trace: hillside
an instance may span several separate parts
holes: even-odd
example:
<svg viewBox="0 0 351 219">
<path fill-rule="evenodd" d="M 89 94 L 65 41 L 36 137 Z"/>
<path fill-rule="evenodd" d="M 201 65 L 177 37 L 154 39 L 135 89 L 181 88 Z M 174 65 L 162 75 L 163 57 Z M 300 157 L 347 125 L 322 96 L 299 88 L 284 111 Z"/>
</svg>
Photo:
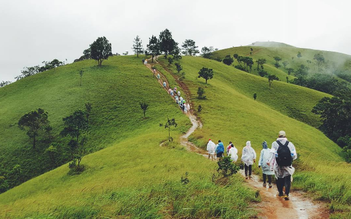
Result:
<svg viewBox="0 0 351 219">
<path fill-rule="evenodd" d="M 314 192 L 316 198 L 333 203 L 332 207 L 348 213 L 351 197 L 349 192 L 351 188 L 350 178 L 351 180 L 350 164 L 345 163 L 339 155 L 341 150 L 338 146 L 317 129 L 306 124 L 303 117 L 299 117 L 303 114 L 305 118 L 312 119 L 311 109 L 322 97 L 329 95 L 309 89 L 275 80 L 270 88 L 266 79 L 246 73 L 213 60 L 191 57 L 185 57 L 180 61 L 186 74 L 185 82 L 189 87 L 192 94 L 195 110 L 200 104 L 203 110 L 197 113 L 204 125 L 202 129 L 195 132 L 191 137 L 192 141 L 199 146 L 204 146 L 208 138 L 221 140 L 226 143 L 230 141 L 241 151 L 246 141 L 250 140 L 257 153 L 262 149 L 261 142 L 266 141 L 270 144 L 277 138 L 278 130 L 285 130 L 288 138 L 296 147 L 300 158 L 293 164 L 297 167 L 292 187 Z M 199 70 L 203 67 L 214 69 L 214 78 L 205 83 L 204 79 L 197 77 Z M 205 89 L 206 100 L 197 100 L 196 93 L 199 86 Z M 257 93 L 257 101 L 252 97 L 255 92 Z M 293 109 L 293 113 L 287 109 Z"/>
<path fill-rule="evenodd" d="M 5 127 L 15 123 L 21 115 L 38 107 L 42 107 L 49 112 L 49 118 L 56 134 L 62 127 L 62 118 L 81 106 L 87 101 L 92 102 L 91 128 L 87 148 L 92 151 L 102 148 L 107 148 L 83 157 L 82 163 L 87 169 L 80 175 L 68 175 L 69 169 L 67 163 L 49 172 L 34 178 L 0 195 L 0 218 L 50 218 L 145 217 L 160 218 L 170 215 L 176 217 L 209 217 L 213 215 L 246 218 L 256 214 L 247 207 L 251 201 L 257 201 L 254 192 L 249 190 L 241 184 L 242 180 L 239 175 L 232 178 L 226 187 L 213 183 L 211 179 L 217 165 L 185 150 L 179 144 L 179 136 L 190 127 L 190 121 L 181 112 L 173 101 L 161 87 L 150 71 L 141 64 L 141 58 L 129 57 L 112 57 L 97 69 L 95 61 L 82 61 L 21 80 L 1 90 L 3 104 L 7 106 L 6 112 L 9 116 L 1 120 Z M 2 139 L 2 149 L 14 157 L 18 146 L 23 144 L 26 152 L 33 150 L 27 136 L 14 125 L 10 131 L 16 132 L 19 138 Z M 176 119 L 178 126 L 172 129 L 172 136 L 176 141 L 158 146 L 168 138 L 168 131 L 159 124 L 165 124 L 167 117 Z M 139 103 L 142 99 L 150 104 L 144 120 Z M 82 86 L 79 86 L 79 71 L 82 67 L 84 71 Z M 14 162 L 19 162 L 24 156 L 31 164 L 36 162 L 22 154 Z M 189 179 L 188 185 L 183 185 L 180 180 L 183 176 Z M 170 79 L 173 78 L 165 72 L 166 76 Z M 43 153 L 38 149 L 35 153 Z M 10 157 L 5 162 L 10 163 Z"/>
<path fill-rule="evenodd" d="M 173 217 L 204 218 L 213 217 L 236 218 L 249 218 L 256 214 L 249 206 L 251 201 L 259 201 L 254 192 L 243 185 L 243 179 L 238 175 L 234 175 L 225 186 L 215 183 L 211 179 L 217 165 L 198 155 L 187 151 L 179 145 L 179 136 L 189 128 L 190 123 L 140 60 L 134 57 L 113 57 L 104 63 L 102 68 L 94 67 L 94 61 L 83 61 L 34 76 L 6 87 L 6 95 L 0 88 L 0 94 L 10 108 L 5 111 L 13 117 L 6 124 L 6 119 L 0 120 L 7 127 L 17 122 L 20 116 L 36 107 L 42 107 L 49 112 L 50 120 L 56 128 L 56 133 L 62 128 L 61 119 L 89 100 L 93 105 L 92 122 L 88 146 L 93 151 L 104 148 L 83 158 L 83 163 L 88 169 L 80 175 L 68 176 L 67 164 L 31 180 L 0 195 L 0 217 L 15 218 L 32 217 L 36 218 L 103 217 L 149 217 L 156 218 Z M 329 202 L 333 217 L 347 218 L 350 214 L 351 194 L 350 165 L 345 163 L 340 156 L 341 149 L 316 128 L 320 123 L 319 118 L 310 111 L 321 98 L 331 95 L 281 81 L 273 81 L 271 88 L 266 78 L 247 73 L 213 60 L 185 56 L 180 61 L 186 76 L 182 81 L 189 88 L 193 109 L 204 125 L 189 137 L 193 143 L 204 149 L 208 139 L 221 140 L 226 144 L 231 140 L 239 151 L 239 158 L 246 141 L 250 140 L 257 153 L 262 149 L 261 144 L 265 139 L 269 144 L 276 139 L 278 131 L 285 130 L 288 138 L 296 147 L 299 158 L 294 164 L 296 171 L 294 178 L 293 189 L 301 189 L 311 192 L 316 199 Z M 19 137 L 17 144 L 5 139 L 8 143 L 1 146 L 14 154 L 16 145 L 25 142 L 28 151 L 31 144 L 25 134 L 14 125 L 12 129 Z M 167 139 L 167 131 L 159 125 L 165 123 L 167 117 L 176 119 L 178 126 L 171 131 L 175 141 L 160 147 L 160 143 Z M 204 79 L 196 77 L 202 67 L 213 68 L 215 77 L 205 84 Z M 164 68 L 166 61 L 160 57 L 161 65 L 155 65 L 166 77 L 172 87 L 178 83 Z M 150 108 L 147 112 L 147 119 L 142 119 L 142 112 L 138 104 L 141 99 L 150 103 Z M 33 92 L 42 89 L 43 94 L 38 100 L 35 96 L 23 97 L 31 93 L 24 91 L 33 87 Z M 207 100 L 199 100 L 196 93 L 199 86 L 204 88 Z M 82 86 L 80 88 L 78 70 L 85 68 Z M 73 97 L 60 101 L 62 105 L 50 106 L 61 99 L 54 96 Z M 16 100 L 27 100 L 29 105 L 36 101 L 31 107 L 24 106 Z M 181 183 L 182 177 L 188 177 L 189 183 L 185 185 Z M 56 88 L 56 92 L 45 98 L 44 94 Z M 16 107 L 23 107 L 22 111 L 15 115 Z M 61 107 L 66 107 L 67 111 L 55 112 Z M 199 105 L 203 106 L 201 112 L 196 112 Z M 255 165 L 254 172 L 261 172 Z M 168 67 L 176 72 L 174 65 Z M 50 81 L 59 76 L 55 83 Z M 258 99 L 252 98 L 255 92 Z M 52 101 L 50 105 L 43 100 Z M 86 90 L 78 92 L 82 88 Z"/>
<path fill-rule="evenodd" d="M 254 62 L 252 73 L 258 75 L 256 68 L 256 60 L 261 59 L 266 59 L 266 64 L 264 64 L 265 70 L 270 74 L 274 74 L 282 81 L 286 81 L 286 77 L 288 77 L 290 81 L 294 79 L 294 72 L 290 76 L 287 69 L 291 68 L 296 71 L 302 64 L 307 67 L 310 75 L 319 73 L 338 76 L 341 74 L 351 75 L 351 56 L 345 54 L 333 52 L 294 47 L 283 43 L 271 42 L 256 42 L 251 45 L 238 47 L 234 47 L 217 51 L 212 54 L 211 58 L 216 59 L 222 59 L 227 55 L 232 55 L 237 54 L 241 56 L 247 56 L 252 58 Z M 314 57 L 316 54 L 321 54 L 325 61 L 319 65 Z M 278 68 L 275 67 L 275 62 L 274 57 L 279 57 L 282 59 L 279 61 L 280 67 Z M 233 65 L 237 65 L 236 60 Z M 301 56 L 297 56 L 300 52 Z M 347 82 L 350 82 L 349 78 Z"/>
</svg>

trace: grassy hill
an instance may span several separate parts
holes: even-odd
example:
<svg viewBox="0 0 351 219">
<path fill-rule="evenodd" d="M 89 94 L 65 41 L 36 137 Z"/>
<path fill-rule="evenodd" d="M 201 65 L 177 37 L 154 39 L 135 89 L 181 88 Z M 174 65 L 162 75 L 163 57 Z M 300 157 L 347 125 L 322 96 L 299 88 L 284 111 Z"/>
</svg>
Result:
<svg viewBox="0 0 351 219">
<path fill-rule="evenodd" d="M 245 142 L 250 140 L 257 153 L 262 149 L 261 142 L 266 141 L 270 144 L 277 138 L 279 130 L 285 130 L 288 138 L 296 147 L 300 158 L 295 162 L 296 170 L 293 187 L 309 191 L 313 191 L 316 199 L 330 201 L 332 210 L 350 212 L 349 206 L 351 199 L 351 183 L 350 164 L 345 163 L 339 155 L 341 150 L 337 145 L 326 137 L 321 131 L 305 123 L 318 123 L 317 118 L 312 115 L 311 109 L 322 97 L 328 95 L 317 91 L 275 80 L 270 88 L 266 79 L 246 73 L 213 60 L 193 57 L 184 57 L 181 61 L 186 77 L 185 82 L 191 91 L 195 110 L 201 104 L 202 110 L 198 115 L 204 124 L 202 129 L 195 132 L 191 137 L 193 142 L 200 146 L 204 147 L 207 139 L 220 139 L 225 143 L 232 141 L 240 150 L 245 146 Z M 199 71 L 203 66 L 214 70 L 214 77 L 205 84 L 205 80 L 197 77 Z M 205 89 L 206 100 L 197 100 L 196 93 L 199 86 Z M 256 101 L 252 96 L 256 92 L 258 96 Z M 255 172 L 261 172 L 257 168 Z"/>
<path fill-rule="evenodd" d="M 35 217 L 34 218 L 144 217 L 158 218 L 169 217 L 207 218 L 211 217 L 248 218 L 255 214 L 248 206 L 251 201 L 258 201 L 253 191 L 244 187 L 240 176 L 236 175 L 224 186 L 210 179 L 217 165 L 179 146 L 178 136 L 190 127 L 190 122 L 177 108 L 171 99 L 152 76 L 151 72 L 142 65 L 140 59 L 133 57 L 114 57 L 105 62 L 102 68 L 94 67 L 95 61 L 85 61 L 72 64 L 22 80 L 0 90 L 1 104 L 9 107 L 1 113 L 8 113 L 12 119 L 1 118 L 2 127 L 9 127 L 17 137 L 10 140 L 3 138 L 7 143 L 0 146 L 10 153 L 15 153 L 17 145 L 25 144 L 28 152 L 31 148 L 28 137 L 14 125 L 20 116 L 36 108 L 41 107 L 48 111 L 51 124 L 55 127 L 54 132 L 58 133 L 62 128 L 62 119 L 87 102 L 93 104 L 92 123 L 88 146 L 93 151 L 104 148 L 83 158 L 83 163 L 88 169 L 80 175 L 69 176 L 67 164 L 46 173 L 0 195 L 0 217 L 15 218 Z M 351 190 L 351 178 L 350 165 L 345 163 L 339 155 L 341 149 L 316 128 L 320 123 L 319 118 L 310 112 L 314 105 L 327 94 L 290 84 L 283 81 L 274 81 L 270 88 L 267 79 L 241 71 L 216 61 L 197 57 L 183 57 L 180 62 L 186 75 L 183 81 L 188 87 L 191 93 L 191 101 L 196 110 L 200 104 L 204 110 L 196 113 L 203 123 L 203 128 L 196 130 L 190 140 L 204 149 L 208 138 L 216 140 L 221 139 L 225 144 L 232 141 L 239 150 L 239 158 L 246 141 L 250 140 L 258 155 L 264 140 L 269 144 L 275 140 L 280 130 L 285 130 L 288 138 L 296 147 L 299 158 L 294 164 L 295 170 L 293 188 L 312 192 L 315 198 L 329 202 L 333 217 L 350 218 Z M 175 118 L 179 126 L 172 132 L 175 142 L 159 146 L 167 137 L 167 131 L 158 124 L 165 123 L 167 116 Z M 215 77 L 206 83 L 203 79 L 197 77 L 201 67 L 213 68 Z M 147 119 L 142 119 L 142 112 L 138 104 L 141 99 L 150 103 L 150 108 L 147 112 Z M 156 67 L 163 72 L 173 87 L 177 82 L 160 64 Z M 206 100 L 197 100 L 196 93 L 199 86 L 205 89 Z M 82 86 L 79 86 L 79 69 L 85 69 Z M 36 95 L 22 98 L 37 90 L 44 92 L 37 100 Z M 188 184 L 181 184 L 181 177 L 190 179 Z M 253 99 L 253 93 L 257 93 L 257 100 Z M 50 106 L 61 101 L 61 105 Z M 255 165 L 254 172 L 260 172 Z M 17 107 L 22 108 L 16 115 Z M 266 69 L 272 65 L 268 61 Z M 160 57 L 161 63 L 166 61 Z M 17 102 L 18 99 L 27 103 Z M 171 67 L 175 73 L 175 66 Z"/>
<path fill-rule="evenodd" d="M 292 68 L 296 70 L 300 65 L 304 65 L 309 68 L 309 72 L 312 74 L 318 73 L 333 74 L 342 72 L 348 75 L 351 75 L 351 56 L 345 54 L 333 52 L 294 47 L 283 43 L 271 42 L 257 42 L 248 46 L 234 47 L 213 52 L 212 58 L 217 59 L 222 59 L 227 55 L 232 55 L 237 54 L 241 56 L 249 56 L 255 61 L 259 59 L 266 59 L 265 70 L 270 74 L 275 74 L 282 81 L 286 81 L 286 76 L 290 80 L 294 79 L 294 75 L 288 75 L 287 68 Z M 321 54 L 325 58 L 325 62 L 319 69 L 314 56 L 316 54 Z M 274 67 L 275 62 L 274 58 L 276 55 L 282 59 L 280 62 L 281 67 L 279 68 Z M 258 75 L 256 69 L 256 62 L 255 62 L 252 73 Z M 299 52 L 301 53 L 301 57 L 296 57 Z M 283 66 L 283 62 L 287 63 L 286 67 Z M 234 65 L 239 64 L 235 61 Z"/>
<path fill-rule="evenodd" d="M 144 217 L 161 218 L 166 216 L 183 217 L 208 217 L 215 216 L 248 218 L 256 213 L 246 207 L 253 201 L 257 201 L 254 192 L 249 190 L 242 185 L 240 175 L 230 179 L 225 187 L 211 181 L 217 165 L 198 155 L 190 153 L 179 145 L 178 137 L 190 127 L 190 122 L 186 116 L 182 114 L 174 102 L 160 86 L 150 71 L 141 64 L 141 58 L 129 57 L 112 57 L 99 69 L 94 61 L 84 61 L 65 66 L 24 79 L 0 90 L 2 111 L 1 124 L 2 130 L 6 135 L 1 136 L 1 149 L 7 153 L 2 157 L 4 166 L 19 164 L 29 172 L 37 171 L 40 166 L 38 160 L 31 159 L 31 155 L 38 157 L 48 145 L 41 143 L 37 150 L 31 149 L 31 143 L 25 133 L 16 127 L 16 123 L 23 114 L 40 107 L 48 111 L 51 124 L 54 128 L 53 132 L 59 139 L 58 132 L 63 129 L 62 118 L 69 115 L 75 110 L 84 107 L 84 103 L 89 102 L 93 105 L 87 148 L 91 151 L 106 148 L 83 158 L 82 163 L 88 168 L 80 175 L 68 175 L 69 168 L 67 164 L 40 176 L 34 178 L 0 195 L 0 218 L 80 218 L 103 217 Z M 169 137 L 166 129 L 159 124 L 165 124 L 167 117 L 176 119 L 178 126 L 171 131 L 176 142 L 158 146 Z M 144 120 L 139 104 L 143 100 L 150 104 Z M 79 69 L 84 69 L 81 87 L 79 85 Z M 181 177 L 186 177 L 190 180 L 187 185 L 181 184 Z M 63 147 L 70 139 L 61 139 L 59 147 Z M 172 79 L 170 75 L 165 72 L 167 78 Z"/>
</svg>

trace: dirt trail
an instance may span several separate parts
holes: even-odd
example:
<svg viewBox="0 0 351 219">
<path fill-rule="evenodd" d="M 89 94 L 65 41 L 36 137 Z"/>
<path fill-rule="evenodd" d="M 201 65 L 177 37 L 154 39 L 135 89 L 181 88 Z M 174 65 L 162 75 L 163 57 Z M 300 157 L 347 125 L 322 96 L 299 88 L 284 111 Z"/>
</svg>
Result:
<svg viewBox="0 0 351 219">
<path fill-rule="evenodd" d="M 252 188 L 258 190 L 261 198 L 262 202 L 252 205 L 258 212 L 258 218 L 265 219 L 293 219 L 297 218 L 302 219 L 320 219 L 329 218 L 329 212 L 323 203 L 312 202 L 310 199 L 306 198 L 306 193 L 299 191 L 292 191 L 290 194 L 290 200 L 286 201 L 282 198 L 277 196 L 277 190 L 275 185 L 271 188 L 265 188 L 257 175 L 253 175 L 252 179 L 246 180 L 247 184 Z M 189 150 L 207 158 L 208 155 L 206 151 L 200 148 L 188 141 L 188 137 L 198 128 L 202 128 L 202 123 L 197 119 L 198 118 L 189 111 L 187 114 L 193 126 L 185 134 L 180 137 L 180 143 Z M 184 83 L 178 84 L 183 90 L 185 92 L 187 101 L 189 102 L 190 93 L 189 90 Z M 165 77 L 159 72 L 157 70 L 155 74 L 159 73 L 162 79 L 158 80 L 162 87 L 162 80 L 168 83 Z M 153 72 L 152 66 L 148 63 L 146 66 Z M 171 72 L 171 76 L 175 77 L 177 82 L 179 81 Z M 244 176 L 244 171 L 239 172 Z M 167 88 L 164 89 L 168 92 Z M 164 68 L 168 71 L 170 70 Z"/>
</svg>

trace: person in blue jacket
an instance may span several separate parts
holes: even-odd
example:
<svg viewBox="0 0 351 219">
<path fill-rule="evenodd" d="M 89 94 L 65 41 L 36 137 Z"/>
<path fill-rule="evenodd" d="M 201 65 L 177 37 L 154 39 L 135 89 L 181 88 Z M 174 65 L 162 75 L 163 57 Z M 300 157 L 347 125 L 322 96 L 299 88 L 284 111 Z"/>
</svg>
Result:
<svg viewBox="0 0 351 219">
<path fill-rule="evenodd" d="M 220 141 L 222 140 L 218 140 L 217 149 L 216 147 L 217 158 L 221 159 L 223 156 L 224 150 L 224 146 L 222 142 Z"/>
</svg>

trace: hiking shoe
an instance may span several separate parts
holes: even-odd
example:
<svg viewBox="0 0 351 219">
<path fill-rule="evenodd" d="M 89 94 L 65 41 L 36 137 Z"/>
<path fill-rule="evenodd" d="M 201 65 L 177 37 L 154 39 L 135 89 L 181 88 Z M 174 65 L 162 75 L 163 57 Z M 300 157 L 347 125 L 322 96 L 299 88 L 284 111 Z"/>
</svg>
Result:
<svg viewBox="0 0 351 219">
<path fill-rule="evenodd" d="M 266 188 L 266 183 L 263 183 L 263 187 Z"/>
<path fill-rule="evenodd" d="M 281 197 L 285 195 L 283 193 L 279 193 L 278 192 L 277 196 Z"/>
<path fill-rule="evenodd" d="M 289 200 L 289 196 L 288 195 L 284 195 L 284 200 L 288 201 Z"/>
<path fill-rule="evenodd" d="M 269 188 L 272 188 L 272 184 L 269 184 Z"/>
<path fill-rule="evenodd" d="M 246 176 L 246 179 L 248 179 L 248 176 Z"/>
</svg>

